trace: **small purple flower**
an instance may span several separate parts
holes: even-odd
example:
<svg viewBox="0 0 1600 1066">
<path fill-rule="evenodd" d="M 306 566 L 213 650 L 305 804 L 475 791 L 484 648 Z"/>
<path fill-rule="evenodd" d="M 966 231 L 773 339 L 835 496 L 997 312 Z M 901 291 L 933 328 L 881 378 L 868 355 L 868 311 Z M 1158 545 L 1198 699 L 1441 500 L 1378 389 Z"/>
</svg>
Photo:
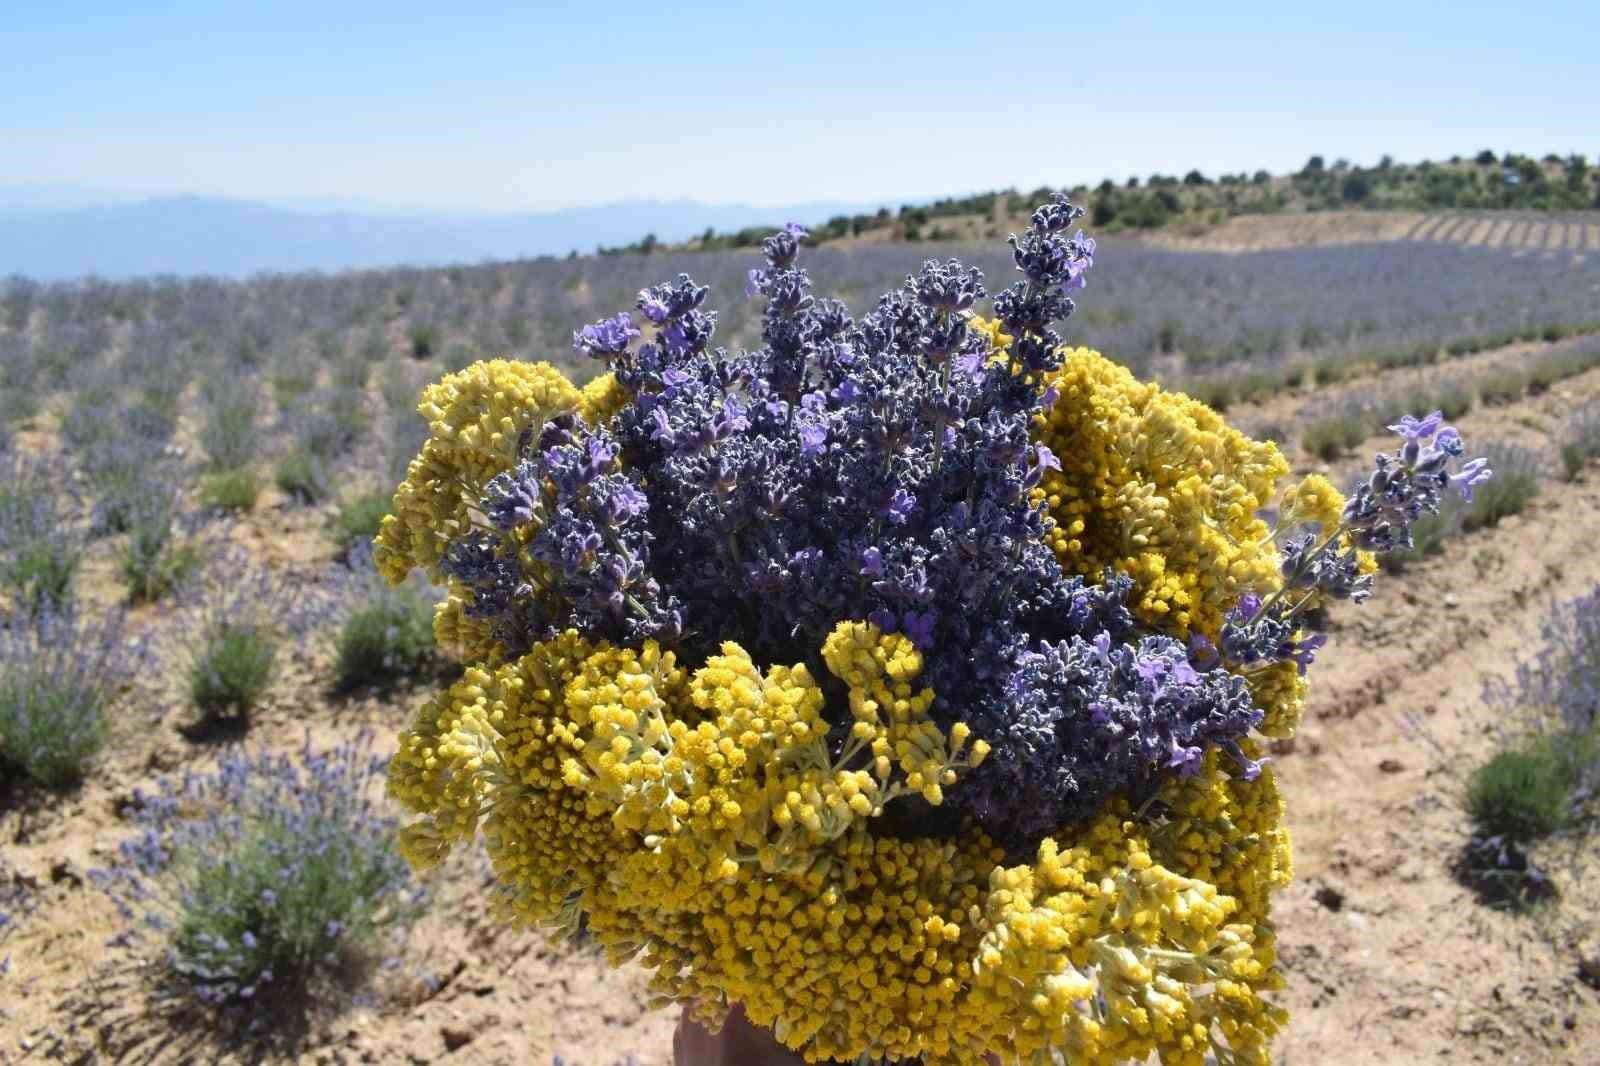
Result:
<svg viewBox="0 0 1600 1066">
<path fill-rule="evenodd" d="M 879 577 L 883 575 L 884 571 L 883 558 L 880 550 L 876 547 L 868 547 L 861 552 L 861 573 L 866 576 Z"/>
<path fill-rule="evenodd" d="M 1299 675 L 1304 676 L 1308 668 L 1314 661 L 1316 652 L 1327 642 L 1327 634 L 1318 633 L 1294 643 L 1287 659 L 1296 662 Z"/>
<path fill-rule="evenodd" d="M 1253 620 L 1261 609 L 1261 599 L 1256 593 L 1245 593 L 1240 598 L 1234 610 L 1239 621 L 1247 622 Z"/>
<path fill-rule="evenodd" d="M 961 376 L 968 378 L 975 378 L 981 373 L 989 357 L 989 353 L 979 348 L 968 348 L 955 356 L 951 364 Z"/>
<path fill-rule="evenodd" d="M 573 333 L 573 351 L 595 358 L 607 358 L 618 355 L 625 351 L 630 343 L 642 335 L 633 324 L 630 315 L 625 311 L 614 316 L 592 323 Z"/>
<path fill-rule="evenodd" d="M 1487 481 L 1492 477 L 1492 471 L 1488 466 L 1488 459 L 1480 457 L 1465 463 L 1457 473 L 1450 475 L 1451 482 L 1456 486 L 1464 501 L 1469 502 L 1473 501 L 1474 487 Z"/>
<path fill-rule="evenodd" d="M 651 413 L 653 427 L 649 438 L 659 442 L 670 449 L 675 443 L 675 439 L 665 407 L 656 407 Z"/>
<path fill-rule="evenodd" d="M 935 643 L 934 625 L 937 619 L 935 612 L 931 611 L 907 612 L 904 617 L 904 633 L 916 647 L 925 651 L 931 649 Z"/>
<path fill-rule="evenodd" d="M 752 298 L 762 293 L 768 281 L 768 275 L 766 271 L 760 268 L 750 268 L 747 275 L 747 280 L 744 292 L 747 298 Z"/>
<path fill-rule="evenodd" d="M 646 289 L 639 292 L 636 306 L 650 322 L 659 325 L 667 320 L 670 315 L 670 308 L 663 298 L 654 291 Z"/>
<path fill-rule="evenodd" d="M 1438 432 L 1443 422 L 1443 412 L 1437 410 L 1421 418 L 1407 414 L 1402 417 L 1399 423 L 1389 425 L 1387 428 L 1408 441 L 1423 442 Z"/>
<path fill-rule="evenodd" d="M 883 513 L 892 525 L 899 526 L 905 525 L 916 508 L 916 498 L 905 489 L 901 488 L 894 491 Z"/>
</svg>

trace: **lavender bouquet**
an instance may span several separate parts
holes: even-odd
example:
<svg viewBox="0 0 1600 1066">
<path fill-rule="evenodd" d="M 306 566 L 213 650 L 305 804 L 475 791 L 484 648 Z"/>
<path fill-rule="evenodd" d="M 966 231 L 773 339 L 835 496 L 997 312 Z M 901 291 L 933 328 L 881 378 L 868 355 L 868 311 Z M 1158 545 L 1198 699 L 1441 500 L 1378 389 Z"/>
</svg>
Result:
<svg viewBox="0 0 1600 1066">
<path fill-rule="evenodd" d="M 1378 552 L 1408 542 L 1408 524 L 1487 475 L 1480 461 L 1451 472 L 1461 439 L 1435 415 L 1398 425 L 1403 442 L 1349 500 L 1315 475 L 1291 486 L 1268 514 L 1288 465 L 1272 444 L 1249 441 L 1202 404 L 1143 382 L 1094 352 L 1066 349 L 1052 325 L 1070 314 L 1097 250 L 1073 225 L 1081 212 L 1057 198 L 1011 243 L 1020 279 L 989 298 L 982 275 L 954 260 L 928 263 L 856 321 L 839 301 L 819 297 L 797 260 L 807 233 L 795 225 L 769 238 L 747 292 L 765 303 L 760 347 L 736 352 L 712 345 L 717 319 L 688 275 L 640 292 L 635 309 L 579 329 L 573 346 L 608 370 L 581 390 L 546 362 L 482 361 L 426 389 L 419 408 L 432 427 L 377 537 L 377 565 L 394 582 L 418 568 L 448 592 L 435 617 L 438 638 L 475 665 L 419 713 L 390 767 L 390 793 L 418 815 L 401 835 L 407 857 L 425 867 L 481 833 L 496 869 L 496 902 L 506 921 L 574 929 L 581 918 L 614 959 L 647 966 L 659 997 L 715 1028 L 734 1005 L 810 1061 L 1049 1062 L 1057 1052 L 1073 1062 L 1264 1063 L 1281 1021 L 1269 895 L 1290 878 L 1289 845 L 1262 739 L 1293 734 L 1319 637 L 1304 631 L 1305 612 L 1331 598 L 1365 598 Z"/>
</svg>

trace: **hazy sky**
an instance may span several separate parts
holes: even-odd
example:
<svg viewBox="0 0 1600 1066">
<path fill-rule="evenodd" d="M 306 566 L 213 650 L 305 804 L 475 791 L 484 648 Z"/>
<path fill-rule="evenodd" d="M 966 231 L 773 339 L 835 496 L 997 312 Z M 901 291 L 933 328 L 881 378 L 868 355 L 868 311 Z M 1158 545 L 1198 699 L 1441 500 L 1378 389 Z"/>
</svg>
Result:
<svg viewBox="0 0 1600 1066">
<path fill-rule="evenodd" d="M 1311 152 L 1363 162 L 1445 156 L 1480 149 L 1600 153 L 1600 1 L 1511 4 L 1372 2 L 970 4 L 823 0 L 803 5 L 656 0 L 552 5 L 277 0 L 273 3 L 10 0 L 0 18 L 0 184 L 71 182 L 144 192 L 182 191 L 258 198 L 353 197 L 392 203 L 475 208 L 545 208 L 641 197 L 777 204 L 816 199 L 897 200 L 1015 185 L 1064 184 L 1159 171 L 1297 168 Z"/>
</svg>

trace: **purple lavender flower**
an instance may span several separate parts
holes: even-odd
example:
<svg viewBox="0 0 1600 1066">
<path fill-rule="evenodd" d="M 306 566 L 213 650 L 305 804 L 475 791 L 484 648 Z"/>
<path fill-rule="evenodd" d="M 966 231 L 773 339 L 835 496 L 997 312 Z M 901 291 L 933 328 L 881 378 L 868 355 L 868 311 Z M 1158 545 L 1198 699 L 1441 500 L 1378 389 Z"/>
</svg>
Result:
<svg viewBox="0 0 1600 1066">
<path fill-rule="evenodd" d="M 1438 410 L 1420 418 L 1408 414 L 1389 427 L 1403 442 L 1399 452 L 1378 454 L 1373 472 L 1348 496 L 1339 527 L 1325 535 L 1312 524 L 1286 536 L 1281 553 L 1282 589 L 1264 601 L 1249 593 L 1225 617 L 1219 648 L 1222 659 L 1237 667 L 1249 668 L 1281 661 L 1294 661 L 1303 675 L 1326 637 L 1300 634 L 1299 616 L 1318 596 L 1362 602 L 1371 594 L 1372 575 L 1362 573 L 1358 548 L 1383 553 L 1412 547 L 1411 526 L 1424 516 L 1439 514 L 1443 491 L 1453 483 L 1468 501 L 1474 487 L 1492 476 L 1485 459 L 1473 460 L 1452 474 L 1448 464 L 1464 452 L 1460 433 L 1445 424 Z"/>
<path fill-rule="evenodd" d="M 1244 777 L 1259 773 L 1259 764 L 1245 758 L 1235 742 L 1261 721 L 1243 678 L 1225 671 L 1197 671 L 1190 665 L 1183 645 L 1166 637 L 1146 637 L 1134 644 L 1115 644 L 1104 630 L 1091 641 L 1079 637 L 1024 653 L 1020 672 L 1005 685 L 1007 728 L 992 738 L 994 772 L 973 775 L 965 788 L 980 817 L 1003 842 L 1023 846 L 1053 828 L 1092 815 L 1114 791 L 1142 796 L 1170 772 L 1193 773 L 1208 748 L 1219 747 L 1228 752 Z"/>
<path fill-rule="evenodd" d="M 1457 487 L 1464 502 L 1472 502 L 1474 486 L 1487 482 L 1494 472 L 1488 468 L 1488 459 L 1480 457 L 1463 464 L 1460 470 L 1450 475 L 1450 482 Z"/>
<path fill-rule="evenodd" d="M 573 349 L 581 354 L 594 358 L 606 359 L 622 353 L 632 341 L 642 336 L 627 312 L 621 312 L 614 316 L 599 320 L 573 333 Z"/>
<path fill-rule="evenodd" d="M 1390 428 L 1404 441 L 1398 453 L 1379 453 L 1374 471 L 1347 499 L 1343 526 L 1359 547 L 1381 552 L 1412 547 L 1410 526 L 1424 515 L 1438 514 L 1443 490 L 1454 484 L 1464 499 L 1471 500 L 1473 488 L 1492 476 L 1485 459 L 1473 460 L 1452 474 L 1448 463 L 1463 454 L 1463 442 L 1455 428 L 1443 425 L 1443 413 L 1436 411 L 1420 419 L 1408 415 Z"/>
</svg>

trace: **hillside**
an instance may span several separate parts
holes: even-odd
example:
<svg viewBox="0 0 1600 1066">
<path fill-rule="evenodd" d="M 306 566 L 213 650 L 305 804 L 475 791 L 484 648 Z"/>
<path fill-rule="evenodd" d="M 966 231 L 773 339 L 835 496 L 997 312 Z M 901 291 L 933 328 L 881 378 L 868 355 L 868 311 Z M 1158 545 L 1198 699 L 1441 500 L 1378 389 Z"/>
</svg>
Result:
<svg viewBox="0 0 1600 1066">
<path fill-rule="evenodd" d="M 1314 156 L 1296 173 L 1274 176 L 1264 170 L 1209 176 L 1192 169 L 1181 177 L 1161 173 L 1072 187 L 1069 194 L 1089 212 L 1085 222 L 1099 235 L 1122 233 L 1199 236 L 1231 219 L 1255 216 L 1295 216 L 1340 212 L 1422 212 L 1446 210 L 1568 212 L 1600 209 L 1600 172 L 1582 155 L 1535 157 L 1484 150 L 1470 159 L 1458 156 L 1442 162 L 1395 163 L 1387 155 L 1371 168 Z M 815 242 L 994 240 L 1025 226 L 1027 213 L 1057 190 L 1047 186 L 1025 192 L 1012 188 L 867 214 L 833 217 L 812 232 Z M 708 233 L 682 247 L 703 250 L 756 245 L 772 225 L 719 234 Z M 608 251 L 646 252 L 655 244 L 645 240 Z M 1404 235 L 1385 225 L 1384 240 Z"/>
</svg>

